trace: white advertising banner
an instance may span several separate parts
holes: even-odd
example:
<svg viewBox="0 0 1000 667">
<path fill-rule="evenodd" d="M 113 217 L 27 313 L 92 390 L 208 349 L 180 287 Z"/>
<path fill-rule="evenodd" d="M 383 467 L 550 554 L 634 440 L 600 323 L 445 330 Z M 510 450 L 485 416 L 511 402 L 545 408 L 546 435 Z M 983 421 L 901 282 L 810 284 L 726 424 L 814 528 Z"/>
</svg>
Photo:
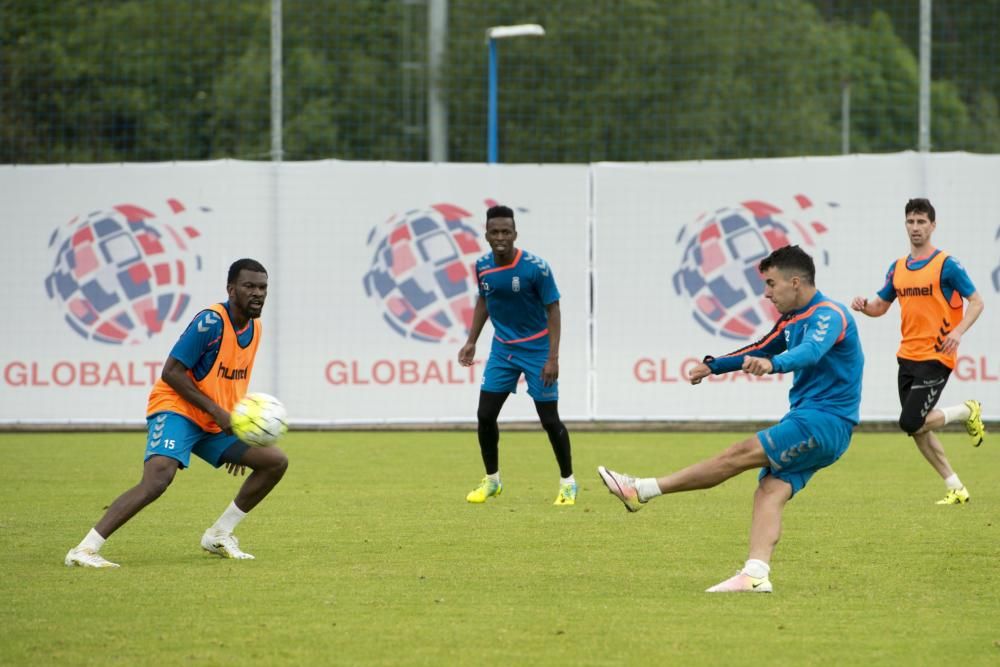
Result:
<svg viewBox="0 0 1000 667">
<path fill-rule="evenodd" d="M 238 256 L 257 256 L 266 266 L 274 261 L 268 164 L 224 162 L 184 164 L 20 167 L 0 167 L 0 188 L 4 203 L 4 243 L 0 252 L 8 298 L 8 321 L 0 330 L 0 420 L 32 423 L 142 423 L 148 393 L 175 341 L 197 311 L 208 304 L 225 300 L 227 266 Z M 272 369 L 266 357 L 257 361 L 254 380 L 270 384 Z M 274 317 L 265 312 L 264 329 L 274 328 Z"/>
<path fill-rule="evenodd" d="M 225 161 L 193 164 L 20 167 L 0 168 L 0 187 L 5 203 L 3 259 L 12 308 L 0 342 L 0 421 L 35 423 L 141 423 L 148 393 L 175 341 L 199 308 L 225 299 L 226 272 L 231 261 L 249 255 L 269 268 L 270 290 L 262 319 L 264 334 L 250 388 L 278 394 L 298 423 L 364 423 L 474 421 L 482 369 L 493 336 L 488 325 L 480 339 L 474 368 L 456 363 L 478 290 L 470 266 L 489 249 L 483 238 L 485 210 L 494 201 L 514 207 L 520 246 L 550 261 L 562 296 L 560 410 L 567 419 L 588 418 L 588 168 L 584 166 L 451 166 L 329 162 L 272 164 Z M 534 406 L 522 388 L 505 406 L 504 419 L 534 418 Z"/>
<path fill-rule="evenodd" d="M 474 423 L 480 381 L 493 333 L 486 325 L 471 369 L 457 363 L 478 290 L 470 266 L 489 249 L 483 237 L 485 209 L 497 201 L 515 209 L 519 246 L 549 261 L 561 293 L 560 412 L 566 420 L 774 419 L 785 412 L 791 377 L 751 378 L 739 372 L 692 387 L 683 381 L 684 370 L 707 354 L 720 355 L 750 343 L 772 326 L 775 312 L 755 290 L 755 265 L 762 253 L 785 242 L 800 244 L 816 257 L 818 287 L 845 305 L 854 295 L 874 296 L 891 262 L 908 251 L 902 206 L 910 196 L 927 195 L 939 210 L 935 243 L 961 260 L 986 302 L 985 314 L 963 341 L 958 365 L 945 391 L 945 403 L 978 397 L 988 418 L 1000 417 L 1000 356 L 990 347 L 1000 321 L 1000 157 L 959 154 L 900 155 L 656 164 L 530 165 L 457 165 L 321 162 L 279 164 L 226 161 L 185 164 L 0 167 L 0 194 L 5 202 L 1 251 L 9 312 L 0 334 L 0 424 L 141 424 L 148 393 L 175 341 L 200 308 L 225 299 L 226 270 L 234 259 L 254 256 L 270 270 L 270 292 L 262 319 L 264 337 L 250 387 L 280 396 L 296 424 Z M 865 419 L 895 419 L 897 412 L 895 352 L 899 335 L 898 307 L 879 319 L 857 318 L 867 358 L 862 413 Z M 502 411 L 504 420 L 534 420 L 534 408 L 523 383 Z"/>
<path fill-rule="evenodd" d="M 279 394 L 301 418 L 339 423 L 376 422 L 475 421 L 482 370 L 490 349 L 493 329 L 488 324 L 478 342 L 475 367 L 460 367 L 456 356 L 466 337 L 478 289 L 471 267 L 489 248 L 485 241 L 485 210 L 496 201 L 514 208 L 519 247 L 548 260 L 561 293 L 562 339 L 560 347 L 559 411 L 566 418 L 588 418 L 588 171 L 586 166 L 417 165 L 329 162 L 285 165 L 281 175 L 282 230 L 279 234 L 282 285 L 275 303 L 281 323 Z M 501 419 L 538 419 L 524 383 L 504 406 Z"/>
<path fill-rule="evenodd" d="M 786 412 L 791 376 L 752 377 L 742 373 L 715 376 L 695 387 L 683 381 L 687 369 L 706 355 L 720 356 L 752 343 L 772 328 L 776 314 L 763 298 L 755 264 L 772 249 L 787 243 L 799 244 L 817 260 L 817 285 L 827 296 L 848 306 L 853 296 L 875 296 L 892 262 L 910 251 L 902 212 L 909 197 L 929 196 L 938 211 L 934 243 L 961 260 L 986 303 L 985 313 L 961 343 L 959 362 L 943 395 L 945 405 L 976 396 L 992 418 L 1000 414 L 1000 356 L 993 345 L 1000 320 L 997 276 L 1000 223 L 1000 157 L 904 154 L 900 155 L 641 165 L 594 164 L 596 313 L 595 362 L 595 419 L 776 419 Z M 899 340 L 899 310 L 895 304 L 885 316 L 873 320 L 855 312 L 866 357 L 862 409 L 862 419 L 895 419 L 899 413 L 895 354 Z"/>
</svg>

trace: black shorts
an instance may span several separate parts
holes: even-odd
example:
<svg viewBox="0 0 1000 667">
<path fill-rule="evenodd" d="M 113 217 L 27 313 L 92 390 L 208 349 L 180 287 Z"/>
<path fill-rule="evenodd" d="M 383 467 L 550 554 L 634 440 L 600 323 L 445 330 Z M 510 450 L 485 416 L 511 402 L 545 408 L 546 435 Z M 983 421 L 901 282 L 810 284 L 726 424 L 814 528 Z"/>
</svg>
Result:
<svg viewBox="0 0 1000 667">
<path fill-rule="evenodd" d="M 937 405 L 952 370 L 937 360 L 919 361 L 897 358 L 899 366 L 898 371 L 898 388 L 901 407 L 900 426 L 909 433 L 913 433 L 922 427 L 927 414 Z"/>
</svg>

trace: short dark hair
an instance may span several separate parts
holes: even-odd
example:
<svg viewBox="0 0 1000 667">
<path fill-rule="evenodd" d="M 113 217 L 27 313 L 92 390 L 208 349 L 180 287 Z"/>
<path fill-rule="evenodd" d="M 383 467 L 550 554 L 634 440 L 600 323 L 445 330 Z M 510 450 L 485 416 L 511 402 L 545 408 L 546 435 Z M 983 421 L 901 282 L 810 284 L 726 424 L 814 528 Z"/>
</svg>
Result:
<svg viewBox="0 0 1000 667">
<path fill-rule="evenodd" d="M 797 245 L 791 245 L 776 249 L 759 263 L 758 268 L 761 274 L 773 267 L 783 272 L 789 272 L 804 277 L 809 285 L 815 285 L 815 265 L 812 257 Z"/>
<path fill-rule="evenodd" d="M 235 283 L 238 278 L 241 271 L 246 270 L 267 274 L 267 271 L 263 265 L 256 260 L 248 258 L 244 258 L 236 261 L 230 266 L 227 281 L 227 285 L 231 285 Z"/>
<path fill-rule="evenodd" d="M 913 212 L 926 214 L 931 222 L 934 222 L 936 218 L 936 213 L 934 208 L 928 198 L 912 198 L 907 201 L 905 208 L 905 214 L 908 215 Z"/>
<path fill-rule="evenodd" d="M 514 212 L 510 207 L 500 204 L 491 206 L 487 211 L 486 216 L 486 222 L 488 223 L 491 219 L 498 218 L 509 218 L 514 222 Z M 516 229 L 516 222 L 513 227 Z"/>
</svg>

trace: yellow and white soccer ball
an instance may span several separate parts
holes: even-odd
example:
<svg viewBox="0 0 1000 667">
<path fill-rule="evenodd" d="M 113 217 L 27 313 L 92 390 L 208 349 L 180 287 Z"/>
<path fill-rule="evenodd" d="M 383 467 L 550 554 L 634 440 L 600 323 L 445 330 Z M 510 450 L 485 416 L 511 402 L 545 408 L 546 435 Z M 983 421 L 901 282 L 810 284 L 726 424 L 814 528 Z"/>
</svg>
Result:
<svg viewBox="0 0 1000 667">
<path fill-rule="evenodd" d="M 263 447 L 274 445 L 288 430 L 286 408 L 276 397 L 264 393 L 256 392 L 248 394 L 238 402 L 231 414 L 231 423 L 233 432 L 240 440 L 249 445 Z"/>
</svg>

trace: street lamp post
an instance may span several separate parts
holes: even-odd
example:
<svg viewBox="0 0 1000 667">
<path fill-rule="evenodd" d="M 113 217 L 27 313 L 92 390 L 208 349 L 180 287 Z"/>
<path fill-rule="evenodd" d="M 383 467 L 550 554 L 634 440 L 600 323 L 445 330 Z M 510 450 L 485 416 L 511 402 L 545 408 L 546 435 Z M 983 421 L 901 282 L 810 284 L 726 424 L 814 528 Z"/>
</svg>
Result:
<svg viewBox="0 0 1000 667">
<path fill-rule="evenodd" d="M 488 163 L 493 164 L 498 162 L 498 72 L 496 40 L 501 39 L 525 36 L 544 36 L 546 30 L 539 24 L 522 24 L 509 26 L 495 26 L 487 29 L 486 34 L 488 49 L 488 100 L 487 123 Z"/>
</svg>

